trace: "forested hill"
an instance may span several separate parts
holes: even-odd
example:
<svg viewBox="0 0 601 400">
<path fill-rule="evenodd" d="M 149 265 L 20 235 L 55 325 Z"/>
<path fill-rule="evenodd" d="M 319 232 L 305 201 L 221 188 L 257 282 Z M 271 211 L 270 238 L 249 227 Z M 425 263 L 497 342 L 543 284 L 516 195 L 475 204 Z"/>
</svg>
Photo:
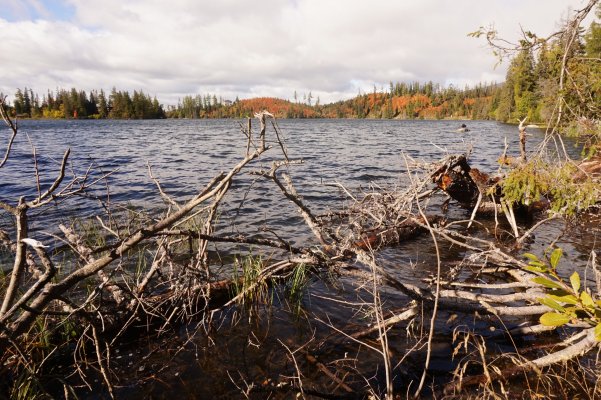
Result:
<svg viewBox="0 0 601 400">
<path fill-rule="evenodd" d="M 311 93 L 302 100 L 292 101 L 266 97 L 229 101 L 215 95 L 206 95 L 186 96 L 174 106 L 168 106 L 165 110 L 158 100 L 140 91 L 134 91 L 133 96 L 126 91 L 118 91 L 114 88 L 107 97 L 103 90 L 86 92 L 75 89 L 67 90 L 59 89 L 55 92 L 49 91 L 41 96 L 30 89 L 18 89 L 14 97 L 12 114 L 24 118 L 97 118 L 128 119 L 167 118 L 238 118 L 250 116 L 261 110 L 268 110 L 280 118 L 370 118 L 427 119 L 457 118 L 466 119 L 493 119 L 499 95 L 503 85 L 479 85 L 473 88 L 456 89 L 452 87 L 444 88 L 430 82 L 423 84 L 417 82 L 408 84 L 404 83 L 390 84 L 390 90 L 375 90 L 371 93 L 360 94 L 351 99 L 329 104 L 321 104 L 318 97 L 313 103 Z"/>
<path fill-rule="evenodd" d="M 321 105 L 318 97 L 314 102 L 311 94 L 303 96 L 303 101 L 292 101 L 273 98 L 254 98 L 230 102 L 221 100 L 214 96 L 187 96 L 175 107 L 169 108 L 166 115 L 176 118 L 233 118 L 252 116 L 254 112 L 266 109 L 281 118 L 359 118 L 440 119 L 444 118 L 485 119 L 494 118 L 494 112 L 502 85 L 479 85 L 474 88 L 456 89 L 452 87 L 443 88 L 431 82 L 423 84 L 417 82 L 413 83 L 391 83 L 387 91 L 374 89 L 372 93 L 359 95 L 351 99 L 334 103 Z"/>
<path fill-rule="evenodd" d="M 457 89 L 453 87 L 443 88 L 431 82 L 423 84 L 416 82 L 410 84 L 402 83 L 390 84 L 389 90 L 385 91 L 375 89 L 372 93 L 361 94 L 350 100 L 337 102 L 323 106 L 320 110 L 329 117 L 369 118 L 428 119 L 459 118 L 464 119 L 487 119 L 494 118 L 496 99 L 500 86 L 495 84 L 487 85 L 479 85 L 474 88 Z"/>
</svg>

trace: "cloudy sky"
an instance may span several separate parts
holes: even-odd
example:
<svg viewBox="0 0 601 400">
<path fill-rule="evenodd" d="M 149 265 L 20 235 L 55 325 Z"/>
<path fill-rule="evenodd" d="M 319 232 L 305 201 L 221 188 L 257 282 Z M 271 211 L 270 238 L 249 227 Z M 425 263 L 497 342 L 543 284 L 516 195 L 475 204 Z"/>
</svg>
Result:
<svg viewBox="0 0 601 400">
<path fill-rule="evenodd" d="M 165 104 L 173 104 L 186 94 L 218 94 L 227 99 L 269 96 L 291 99 L 295 90 L 301 96 L 309 91 L 323 103 L 352 97 L 360 91 L 372 91 L 374 86 L 387 88 L 389 81 L 432 81 L 445 85 L 461 85 L 504 80 L 505 65 L 495 67 L 496 61 L 482 39 L 468 38 L 467 33 L 492 24 L 506 38 L 517 38 L 521 26 L 542 35 L 550 34 L 569 10 L 583 7 L 584 0 L 264 0 L 255 1 L 233 0 L 0 0 L 0 93 L 13 94 L 17 87 L 28 87 L 41 94 L 57 88 L 100 89 L 142 90 L 157 97 Z"/>
</svg>

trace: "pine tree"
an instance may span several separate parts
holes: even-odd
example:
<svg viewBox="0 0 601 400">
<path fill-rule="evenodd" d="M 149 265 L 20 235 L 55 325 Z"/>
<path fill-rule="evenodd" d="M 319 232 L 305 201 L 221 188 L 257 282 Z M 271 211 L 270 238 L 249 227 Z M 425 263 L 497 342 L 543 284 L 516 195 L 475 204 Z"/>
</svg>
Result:
<svg viewBox="0 0 601 400">
<path fill-rule="evenodd" d="M 21 89 L 17 89 L 13 103 L 14 110 L 16 115 L 19 115 L 23 113 L 24 102 L 24 98 L 23 93 Z"/>
<path fill-rule="evenodd" d="M 97 97 L 97 106 L 99 117 L 103 119 L 107 118 L 109 113 L 108 104 L 104 91 L 101 88 L 100 92 Z"/>
<path fill-rule="evenodd" d="M 25 88 L 23 93 L 23 108 L 22 112 L 28 116 L 31 117 L 31 105 L 30 90 L 29 92 L 27 88 Z"/>
</svg>

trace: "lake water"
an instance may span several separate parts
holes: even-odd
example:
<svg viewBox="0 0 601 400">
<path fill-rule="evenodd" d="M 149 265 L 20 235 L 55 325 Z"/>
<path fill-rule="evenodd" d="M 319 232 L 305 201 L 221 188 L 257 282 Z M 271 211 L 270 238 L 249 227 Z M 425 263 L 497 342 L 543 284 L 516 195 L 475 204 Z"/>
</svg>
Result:
<svg viewBox="0 0 601 400">
<path fill-rule="evenodd" d="M 227 170 L 243 157 L 246 141 L 239 124 L 246 121 L 226 120 L 81 121 L 28 121 L 22 121 L 10 161 L 0 171 L 0 200 L 14 205 L 21 194 L 31 199 L 37 191 L 31 144 L 35 145 L 42 189 L 54 181 L 64 150 L 72 149 L 66 179 L 90 171 L 90 181 L 112 171 L 107 180 L 101 180 L 88 194 L 110 201 L 111 206 L 128 205 L 145 208 L 157 213 L 164 209 L 164 204 L 148 174 L 148 163 L 166 192 L 180 203 L 190 198 L 218 173 Z M 518 155 L 518 131 L 516 126 L 487 121 L 467 121 L 470 132 L 456 133 L 461 121 L 333 120 L 279 120 L 289 158 L 305 161 L 289 168 L 295 186 L 309 207 L 316 213 L 340 209 L 347 200 L 338 183 L 354 194 L 373 185 L 386 188 L 402 187 L 407 181 L 406 166 L 408 156 L 418 162 L 432 162 L 452 153 L 462 153 L 472 148 L 471 165 L 489 173 L 498 170 L 497 160 L 507 142 L 509 155 Z M 171 392 L 196 397 L 218 393 L 224 395 L 240 393 L 233 385 L 265 378 L 276 379 L 284 369 L 293 375 L 294 370 L 286 360 L 280 339 L 292 348 L 300 347 L 314 336 L 328 336 L 330 329 L 313 321 L 300 321 L 277 309 L 269 312 L 269 322 L 254 326 L 239 324 L 209 340 L 200 333 L 182 329 L 180 340 L 134 346 L 134 350 L 123 349 L 116 357 L 115 373 L 127 378 L 118 392 L 128 398 L 164 397 Z M 313 240 L 292 204 L 284 199 L 272 184 L 246 172 L 237 177 L 222 209 L 216 234 L 234 231 L 252 235 L 266 227 L 279 231 L 285 238 L 304 244 Z M 381 255 L 386 270 L 401 279 L 418 282 L 435 271 L 436 263 L 431 238 L 426 237 L 384 250 Z M 314 315 L 320 315 L 337 327 L 358 319 L 355 308 L 322 299 L 335 296 L 349 302 L 356 301 L 355 287 L 343 281 L 331 287 L 320 281 L 313 282 L 303 306 Z M 79 197 L 31 213 L 31 236 L 51 246 L 61 245 L 53 237 L 58 222 L 67 222 L 74 216 L 91 216 L 100 212 L 99 203 L 91 198 Z M 568 262 L 584 265 L 598 233 L 575 229 L 570 237 L 563 237 L 560 242 L 569 253 Z M 352 366 L 366 376 L 382 377 L 377 367 L 380 357 L 370 353 L 357 355 Z M 530 246 L 538 255 L 564 228 L 559 222 L 544 228 Z M 273 149 L 246 170 L 269 169 L 274 158 L 281 159 L 281 154 L 272 129 L 268 129 L 267 138 Z M 443 349 L 434 354 L 433 368 L 448 372 L 451 368 L 444 342 Z M 321 356 L 344 361 L 353 347 L 347 344 L 327 351 Z M 406 340 L 403 332 L 391 331 L 392 349 L 402 354 Z M 386 293 L 386 308 L 405 304 L 406 299 L 394 293 Z M 460 260 L 464 252 L 453 247 L 444 249 L 444 260 Z M 544 138 L 544 132 L 531 128 L 528 145 L 531 149 Z M 11 231 L 11 219 L 4 213 L 0 219 L 0 228 Z M 454 211 L 459 219 L 470 216 L 458 208 Z M 9 131 L 3 126 L 0 137 L 7 138 Z M 155 380 L 146 378 L 151 370 L 156 372 Z M 317 382 L 324 378 L 307 376 Z M 568 143 L 569 151 L 579 152 Z"/>
<path fill-rule="evenodd" d="M 148 163 L 166 192 L 180 202 L 189 198 L 219 172 L 227 170 L 241 158 L 245 150 L 245 140 L 237 120 L 168 120 L 122 121 L 70 120 L 46 121 L 27 120 L 20 122 L 20 133 L 15 142 L 10 162 L 0 170 L 0 200 L 15 204 L 19 195 L 36 196 L 36 182 L 31 143 L 36 147 L 42 187 L 49 185 L 56 176 L 62 155 L 68 147 L 72 150 L 66 180 L 75 173 L 82 175 L 90 168 L 90 180 L 100 177 L 104 173 L 112 172 L 109 178 L 100 182 L 87 193 L 106 199 L 108 193 L 112 204 L 127 204 L 158 210 L 164 205 L 148 173 Z M 340 191 L 334 184 L 339 183 L 352 190 L 372 184 L 391 186 L 405 181 L 405 155 L 420 161 L 433 161 L 449 153 L 464 153 L 469 146 L 473 147 L 472 165 L 486 171 L 495 171 L 498 167 L 496 162 L 507 139 L 510 154 L 517 152 L 517 127 L 485 121 L 469 121 L 470 132 L 460 134 L 455 131 L 460 124 L 456 121 L 336 120 L 280 120 L 279 123 L 290 158 L 304 160 L 304 164 L 291 167 L 290 173 L 297 188 L 309 205 L 318 211 L 339 207 Z M 248 174 L 243 174 L 235 180 L 236 188 L 228 198 L 231 203 L 239 202 L 252 184 L 254 189 L 241 210 L 227 222 L 231 225 L 267 224 L 280 228 L 287 225 L 286 219 L 292 209 L 273 206 L 282 200 L 269 184 Z M 98 211 L 91 200 L 80 198 L 65 205 L 57 204 L 38 219 L 33 212 L 31 221 L 34 232 L 74 213 L 90 215 Z M 272 129 L 267 136 L 274 148 L 250 169 L 269 168 L 273 157 L 281 158 Z M 534 129 L 531 142 L 539 142 L 543 133 Z M 245 213 L 254 215 L 252 223 L 241 216 Z M 2 138 L 9 134 L 3 126 Z"/>
</svg>

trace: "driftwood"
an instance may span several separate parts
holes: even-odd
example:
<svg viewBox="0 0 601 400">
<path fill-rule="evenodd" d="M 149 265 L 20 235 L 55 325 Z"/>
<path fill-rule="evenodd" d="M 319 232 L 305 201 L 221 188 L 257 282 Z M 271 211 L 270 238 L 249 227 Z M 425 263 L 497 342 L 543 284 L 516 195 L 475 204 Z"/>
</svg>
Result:
<svg viewBox="0 0 601 400">
<path fill-rule="evenodd" d="M 491 176 L 469 165 L 466 155 L 457 155 L 448 157 L 440 161 L 439 166 L 431 175 L 432 181 L 452 199 L 458 202 L 460 206 L 473 212 L 472 218 L 476 215 L 494 215 L 502 213 L 518 213 L 526 215 L 531 215 L 546 210 L 549 205 L 549 200 L 544 198 L 525 204 L 515 204 L 511 206 L 503 202 L 503 197 L 501 184 L 504 176 Z M 593 160 L 590 164 L 584 164 L 581 172 L 589 171 L 593 174 L 596 168 L 601 169 Z M 515 224 L 514 217 L 507 215 L 511 225 Z M 574 180 L 578 180 L 577 174 Z"/>
<path fill-rule="evenodd" d="M 583 181 L 588 178 L 590 178 L 598 182 L 601 180 L 601 155 L 597 155 L 597 156 L 584 160 L 577 164 L 578 171 L 574 176 L 574 181 L 579 182 Z"/>
<path fill-rule="evenodd" d="M 388 228 L 374 228 L 364 232 L 360 240 L 354 241 L 353 246 L 364 250 L 376 250 L 381 247 L 393 245 L 412 239 L 421 234 L 428 231 L 424 225 L 439 225 L 445 221 L 441 216 L 431 216 L 427 218 L 427 224 L 424 219 L 416 218 L 408 218 L 397 224 Z"/>
</svg>

